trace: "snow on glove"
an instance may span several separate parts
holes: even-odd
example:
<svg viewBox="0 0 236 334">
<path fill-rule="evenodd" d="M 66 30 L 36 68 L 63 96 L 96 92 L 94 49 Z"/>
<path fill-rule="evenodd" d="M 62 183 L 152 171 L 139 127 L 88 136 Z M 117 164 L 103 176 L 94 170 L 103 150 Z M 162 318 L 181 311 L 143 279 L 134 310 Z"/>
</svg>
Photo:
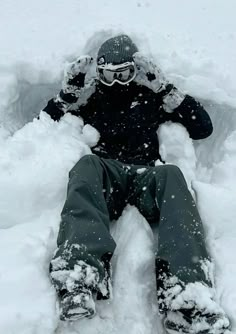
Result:
<svg viewBox="0 0 236 334">
<path fill-rule="evenodd" d="M 85 76 L 90 68 L 93 62 L 93 58 L 89 55 L 85 55 L 78 58 L 73 62 L 68 64 L 67 65 L 64 71 L 64 79 L 62 85 L 62 89 L 65 94 L 72 93 L 76 93 L 76 91 L 84 86 Z"/>
<path fill-rule="evenodd" d="M 93 62 L 93 58 L 88 55 L 84 55 L 79 57 L 73 62 L 66 65 L 64 72 L 64 78 L 62 84 L 62 89 L 54 100 L 57 106 L 63 113 L 67 112 L 73 103 L 77 102 L 80 94 L 80 90 L 84 87 L 85 77 Z"/>
<path fill-rule="evenodd" d="M 163 101 L 163 108 L 165 112 L 170 113 L 174 112 L 175 109 L 181 105 L 181 104 L 184 100 L 186 96 L 185 94 L 175 87 L 173 85 L 169 84 L 167 87 L 167 94 L 164 96 Z"/>
<path fill-rule="evenodd" d="M 165 85 L 166 81 L 162 73 L 158 67 L 144 55 L 140 52 L 136 52 L 133 57 L 137 70 L 137 76 L 135 77 L 135 81 L 139 84 L 143 85 L 151 89 L 155 92 L 158 92 L 162 90 Z"/>
<path fill-rule="evenodd" d="M 135 80 L 137 83 L 145 86 L 157 93 L 160 93 L 163 99 L 163 108 L 165 112 L 171 113 L 182 103 L 185 98 L 185 94 L 184 94 L 178 89 L 168 82 L 159 68 L 151 61 L 145 56 L 139 52 L 137 52 L 133 56 L 138 72 Z"/>
</svg>

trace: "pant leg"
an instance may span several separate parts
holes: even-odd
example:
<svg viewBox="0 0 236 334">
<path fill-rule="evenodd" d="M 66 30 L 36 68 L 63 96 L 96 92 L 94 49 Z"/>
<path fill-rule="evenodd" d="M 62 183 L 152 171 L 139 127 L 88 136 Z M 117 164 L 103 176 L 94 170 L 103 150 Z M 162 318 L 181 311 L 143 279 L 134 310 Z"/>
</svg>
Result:
<svg viewBox="0 0 236 334">
<path fill-rule="evenodd" d="M 125 197 L 128 183 L 126 170 L 121 163 L 108 159 L 101 159 L 95 155 L 86 155 L 78 162 L 70 172 L 69 177 L 67 196 L 61 215 L 61 221 L 57 243 L 58 247 L 51 264 L 51 276 L 54 277 L 53 283 L 59 291 L 64 286 L 61 282 L 61 276 L 58 275 L 58 270 L 63 271 L 74 270 L 76 264 L 81 261 L 92 266 L 98 270 L 101 282 L 105 278 L 106 272 L 104 269 L 104 263 L 110 260 L 116 246 L 109 232 L 109 222 L 121 213 L 125 205 L 126 201 Z"/>
<path fill-rule="evenodd" d="M 210 260 L 206 247 L 203 225 L 195 203 L 187 187 L 186 182 L 182 173 L 178 167 L 171 165 L 165 165 L 147 169 L 144 173 L 137 175 L 134 181 L 134 190 L 137 206 L 146 219 L 151 223 L 159 220 L 158 233 L 158 247 L 156 250 L 156 261 L 157 287 L 160 292 L 168 286 L 171 277 L 175 277 L 181 284 L 185 284 L 192 282 L 202 282 L 211 287 L 211 281 L 204 268 L 204 262 Z"/>
</svg>

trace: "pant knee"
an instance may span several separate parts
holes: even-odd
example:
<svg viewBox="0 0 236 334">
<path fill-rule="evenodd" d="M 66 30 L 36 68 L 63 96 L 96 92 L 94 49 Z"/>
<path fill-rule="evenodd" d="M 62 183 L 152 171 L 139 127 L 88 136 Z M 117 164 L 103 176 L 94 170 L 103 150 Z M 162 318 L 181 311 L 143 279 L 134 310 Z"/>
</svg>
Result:
<svg viewBox="0 0 236 334">
<path fill-rule="evenodd" d="M 153 169 L 156 171 L 160 176 L 160 174 L 164 176 L 165 178 L 171 176 L 177 176 L 183 178 L 184 178 L 183 174 L 179 167 L 175 166 L 177 165 L 165 164 L 167 165 L 158 166 Z"/>
<path fill-rule="evenodd" d="M 100 159 L 97 155 L 93 154 L 87 154 L 83 156 L 78 162 L 79 165 L 79 163 L 81 164 L 85 164 L 83 163 L 87 164 L 93 162 L 95 162 L 96 163 L 100 161 Z"/>
<path fill-rule="evenodd" d="M 71 178 L 74 176 L 80 175 L 86 173 L 90 173 L 88 172 L 95 169 L 96 170 L 99 168 L 100 164 L 100 158 L 97 156 L 93 154 L 87 154 L 80 159 L 71 170 L 69 173 L 69 177 Z"/>
</svg>

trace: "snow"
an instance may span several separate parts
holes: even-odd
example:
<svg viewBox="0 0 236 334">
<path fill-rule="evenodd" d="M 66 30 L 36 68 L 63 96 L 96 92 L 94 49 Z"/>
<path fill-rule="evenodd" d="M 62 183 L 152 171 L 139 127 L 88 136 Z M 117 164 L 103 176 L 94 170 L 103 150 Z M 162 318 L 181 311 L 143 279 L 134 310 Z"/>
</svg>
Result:
<svg viewBox="0 0 236 334">
<path fill-rule="evenodd" d="M 0 23 L 0 181 L 1 188 L 0 197 L 0 333 L 9 334 L 95 334 L 107 332 L 114 333 L 149 334 L 162 333 L 161 321 L 157 316 L 153 255 L 154 237 L 147 223 L 134 207 L 127 207 L 120 219 L 112 225 L 112 233 L 117 243 L 117 248 L 113 258 L 113 300 L 97 302 L 97 316 L 92 320 L 85 319 L 71 324 L 58 322 L 58 307 L 55 293 L 48 276 L 48 265 L 56 246 L 56 240 L 61 211 L 65 198 L 69 171 L 81 156 L 90 152 L 90 148 L 98 139 L 99 134 L 89 126 L 83 127 L 83 121 L 67 114 L 60 123 L 56 123 L 43 113 L 40 120 L 34 119 L 52 96 L 56 95 L 60 87 L 64 64 L 83 54 L 94 56 L 99 44 L 114 33 L 123 32 L 129 33 L 140 47 L 140 51 L 150 56 L 162 69 L 166 76 L 185 92 L 199 98 L 211 115 L 215 130 L 210 138 L 197 142 L 192 141 L 183 127 L 175 124 L 165 124 L 159 132 L 162 153 L 168 163 L 175 163 L 182 169 L 195 196 L 206 228 L 207 243 L 216 265 L 216 286 L 217 300 L 229 315 L 232 322 L 232 331 L 235 332 L 236 312 L 236 292 L 235 288 L 236 266 L 235 254 L 236 250 L 236 177 L 236 28 L 235 15 L 236 5 L 234 0 L 179 0 L 131 0 L 51 1 L 10 0 L 1 2 Z"/>
<path fill-rule="evenodd" d="M 191 190 L 191 181 L 195 178 L 196 170 L 196 165 L 197 161 L 192 138 L 191 140 L 187 131 L 184 127 L 179 124 L 174 124 L 169 122 L 163 125 L 159 128 L 158 133 L 160 145 L 160 153 L 163 160 L 167 162 L 178 166 L 184 174 L 189 187 Z"/>
</svg>

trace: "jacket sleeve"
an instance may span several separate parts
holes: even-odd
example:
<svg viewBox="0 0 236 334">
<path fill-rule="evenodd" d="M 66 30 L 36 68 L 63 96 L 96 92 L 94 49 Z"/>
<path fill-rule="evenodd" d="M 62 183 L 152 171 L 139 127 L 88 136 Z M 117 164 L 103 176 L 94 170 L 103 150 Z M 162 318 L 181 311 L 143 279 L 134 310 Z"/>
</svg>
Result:
<svg viewBox="0 0 236 334">
<path fill-rule="evenodd" d="M 139 70 L 135 80 L 140 85 L 146 86 L 156 94 L 157 103 L 163 111 L 158 117 L 160 117 L 158 120 L 159 124 L 166 121 L 171 121 L 180 123 L 186 127 L 192 139 L 202 139 L 208 137 L 213 131 L 212 121 L 203 106 L 192 97 L 184 94 L 167 80 L 160 69 L 145 57 L 139 53 L 135 53 L 135 62 Z"/>
<path fill-rule="evenodd" d="M 187 130 L 191 138 L 196 140 L 206 138 L 212 134 L 213 130 L 213 126 L 210 118 L 207 112 L 201 104 L 189 95 L 185 95 L 179 90 L 171 84 L 168 84 L 165 88 L 161 93 L 163 98 L 163 102 L 162 107 L 166 115 L 166 119 L 175 122 L 182 124 Z"/>
<path fill-rule="evenodd" d="M 59 121 L 62 116 L 69 111 L 69 110 L 73 103 L 77 102 L 78 98 L 72 94 L 70 93 L 66 94 L 61 90 L 59 94 L 54 98 L 48 101 L 47 105 L 46 106 L 43 110 L 45 112 L 55 121 Z"/>
</svg>

